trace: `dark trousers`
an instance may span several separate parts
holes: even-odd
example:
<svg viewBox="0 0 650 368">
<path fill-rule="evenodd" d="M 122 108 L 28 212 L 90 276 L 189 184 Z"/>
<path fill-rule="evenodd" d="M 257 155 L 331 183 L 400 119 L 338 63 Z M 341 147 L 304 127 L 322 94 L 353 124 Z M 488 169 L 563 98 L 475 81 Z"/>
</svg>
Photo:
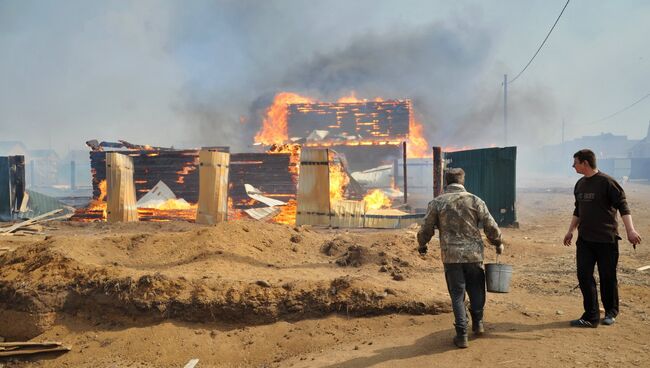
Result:
<svg viewBox="0 0 650 368">
<path fill-rule="evenodd" d="M 582 318 L 593 323 L 599 322 L 600 317 L 598 295 L 594 274 L 594 267 L 597 263 L 600 282 L 601 299 L 607 316 L 617 317 L 619 310 L 619 303 L 617 277 L 616 273 L 619 255 L 618 246 L 618 241 L 611 243 L 601 243 L 585 241 L 579 237 L 577 241 L 576 259 L 577 263 L 577 273 L 579 284 L 583 297 L 584 314 Z"/>
<path fill-rule="evenodd" d="M 482 263 L 452 263 L 444 264 L 445 276 L 448 289 L 451 298 L 456 327 L 467 328 L 467 314 L 465 306 L 465 297 L 466 291 L 469 296 L 470 304 L 470 310 L 473 320 L 481 320 L 483 317 L 483 311 L 486 299 L 485 278 L 485 274 Z"/>
</svg>

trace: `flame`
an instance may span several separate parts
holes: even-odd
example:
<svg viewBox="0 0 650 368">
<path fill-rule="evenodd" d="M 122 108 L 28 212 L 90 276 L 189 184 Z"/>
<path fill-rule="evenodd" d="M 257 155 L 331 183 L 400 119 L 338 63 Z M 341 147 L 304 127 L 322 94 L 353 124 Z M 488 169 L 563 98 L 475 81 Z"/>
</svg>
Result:
<svg viewBox="0 0 650 368">
<path fill-rule="evenodd" d="M 266 116 L 263 120 L 263 125 L 256 135 L 254 139 L 256 143 L 261 143 L 266 145 L 275 144 L 282 144 L 288 140 L 287 115 L 287 105 L 293 103 L 313 103 L 312 98 L 301 96 L 297 94 L 289 92 L 281 92 L 276 95 L 272 104 L 266 111 Z"/>
<path fill-rule="evenodd" d="M 346 96 L 339 98 L 337 102 L 340 103 L 358 103 L 365 102 L 365 100 L 358 99 L 356 96 L 356 92 L 355 91 L 351 91 L 349 96 Z"/>
<path fill-rule="evenodd" d="M 364 196 L 363 200 L 366 204 L 366 210 L 372 210 L 384 208 L 391 208 L 391 199 L 380 189 L 374 189 Z"/>
<path fill-rule="evenodd" d="M 198 206 L 197 204 L 191 204 L 185 200 L 173 199 L 169 199 L 159 204 L 154 207 L 148 207 L 148 209 L 165 210 L 196 210 Z"/>
<path fill-rule="evenodd" d="M 330 200 L 331 202 L 338 201 L 344 199 L 344 194 L 348 184 L 349 184 L 350 180 L 341 163 L 334 160 L 335 156 L 334 152 L 330 151 L 329 156 L 329 182 Z"/>
<path fill-rule="evenodd" d="M 282 224 L 287 224 L 291 225 L 295 224 L 296 217 L 297 211 L 297 203 L 295 199 L 290 199 L 285 206 L 280 206 L 281 212 L 270 221 L 277 223 Z"/>
<path fill-rule="evenodd" d="M 429 144 L 423 134 L 423 125 L 416 120 L 415 113 L 411 107 L 410 111 L 409 124 L 409 135 L 407 143 L 407 158 L 427 158 L 431 156 Z"/>
<path fill-rule="evenodd" d="M 106 180 L 102 180 L 98 185 L 98 187 L 100 190 L 100 194 L 97 200 L 97 201 L 102 202 L 104 201 L 107 193 L 107 182 Z"/>
</svg>

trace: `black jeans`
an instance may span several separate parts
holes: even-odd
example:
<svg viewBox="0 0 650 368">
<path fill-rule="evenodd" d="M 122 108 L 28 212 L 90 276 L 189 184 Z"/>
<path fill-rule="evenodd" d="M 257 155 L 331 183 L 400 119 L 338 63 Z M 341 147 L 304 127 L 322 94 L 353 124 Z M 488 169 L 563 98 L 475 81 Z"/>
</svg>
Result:
<svg viewBox="0 0 650 368">
<path fill-rule="evenodd" d="M 594 267 L 597 263 L 600 282 L 601 299 L 607 316 L 616 317 L 619 311 L 619 302 L 617 278 L 617 267 L 619 255 L 618 245 L 618 241 L 611 243 L 602 243 L 585 241 L 579 237 L 576 244 L 577 248 L 576 253 L 577 269 L 577 273 L 579 284 L 583 297 L 584 314 L 582 318 L 593 323 L 597 323 L 600 319 L 600 315 L 596 283 L 594 277 Z"/>
<path fill-rule="evenodd" d="M 470 310 L 473 319 L 481 320 L 486 299 L 485 273 L 481 262 L 477 263 L 452 263 L 444 264 L 445 276 L 448 289 L 451 298 L 456 327 L 467 328 L 467 313 L 465 307 L 465 293 L 469 294 L 470 306 Z"/>
</svg>

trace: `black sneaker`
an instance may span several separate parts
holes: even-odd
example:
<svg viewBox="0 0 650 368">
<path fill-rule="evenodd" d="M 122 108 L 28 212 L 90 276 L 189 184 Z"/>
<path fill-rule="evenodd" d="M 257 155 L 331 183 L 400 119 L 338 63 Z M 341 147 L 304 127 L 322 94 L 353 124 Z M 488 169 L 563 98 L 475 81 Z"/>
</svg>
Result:
<svg viewBox="0 0 650 368">
<path fill-rule="evenodd" d="M 570 326 L 574 327 L 593 328 L 597 328 L 598 324 L 597 323 L 593 323 L 584 319 L 580 318 L 580 319 L 570 321 Z"/>
<path fill-rule="evenodd" d="M 610 325 L 614 324 L 616 320 L 615 317 L 609 316 L 604 316 L 606 317 L 602 320 L 602 324 L 605 325 Z"/>
</svg>

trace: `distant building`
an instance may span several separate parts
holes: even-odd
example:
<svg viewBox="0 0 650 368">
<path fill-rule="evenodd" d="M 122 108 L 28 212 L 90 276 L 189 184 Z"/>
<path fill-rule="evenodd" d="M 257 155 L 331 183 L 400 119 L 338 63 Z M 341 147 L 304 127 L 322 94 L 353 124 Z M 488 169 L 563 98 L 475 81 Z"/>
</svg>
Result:
<svg viewBox="0 0 650 368">
<path fill-rule="evenodd" d="M 559 144 L 544 146 L 533 154 L 536 159 L 536 169 L 548 172 L 571 174 L 573 171 L 571 167 L 573 160 L 572 156 L 576 152 L 581 149 L 587 148 L 592 150 L 596 155 L 599 162 L 606 159 L 626 159 L 630 157 L 630 151 L 641 141 L 637 140 L 630 140 L 626 135 L 616 135 L 609 133 L 601 133 L 600 135 L 592 136 L 585 136 Z"/>
<path fill-rule="evenodd" d="M 22 142 L 18 141 L 0 141 L 0 156 L 12 156 L 21 155 L 26 156 L 28 155 L 28 151 L 26 147 Z"/>
<path fill-rule="evenodd" d="M 645 138 L 632 147 L 629 154 L 630 158 L 650 158 L 650 124 L 649 122 L 648 130 Z"/>
<path fill-rule="evenodd" d="M 41 187 L 59 184 L 58 177 L 58 173 L 60 157 L 53 149 L 37 149 L 35 150 L 30 150 L 26 159 L 27 173 L 27 182 L 30 187 Z"/>
</svg>

